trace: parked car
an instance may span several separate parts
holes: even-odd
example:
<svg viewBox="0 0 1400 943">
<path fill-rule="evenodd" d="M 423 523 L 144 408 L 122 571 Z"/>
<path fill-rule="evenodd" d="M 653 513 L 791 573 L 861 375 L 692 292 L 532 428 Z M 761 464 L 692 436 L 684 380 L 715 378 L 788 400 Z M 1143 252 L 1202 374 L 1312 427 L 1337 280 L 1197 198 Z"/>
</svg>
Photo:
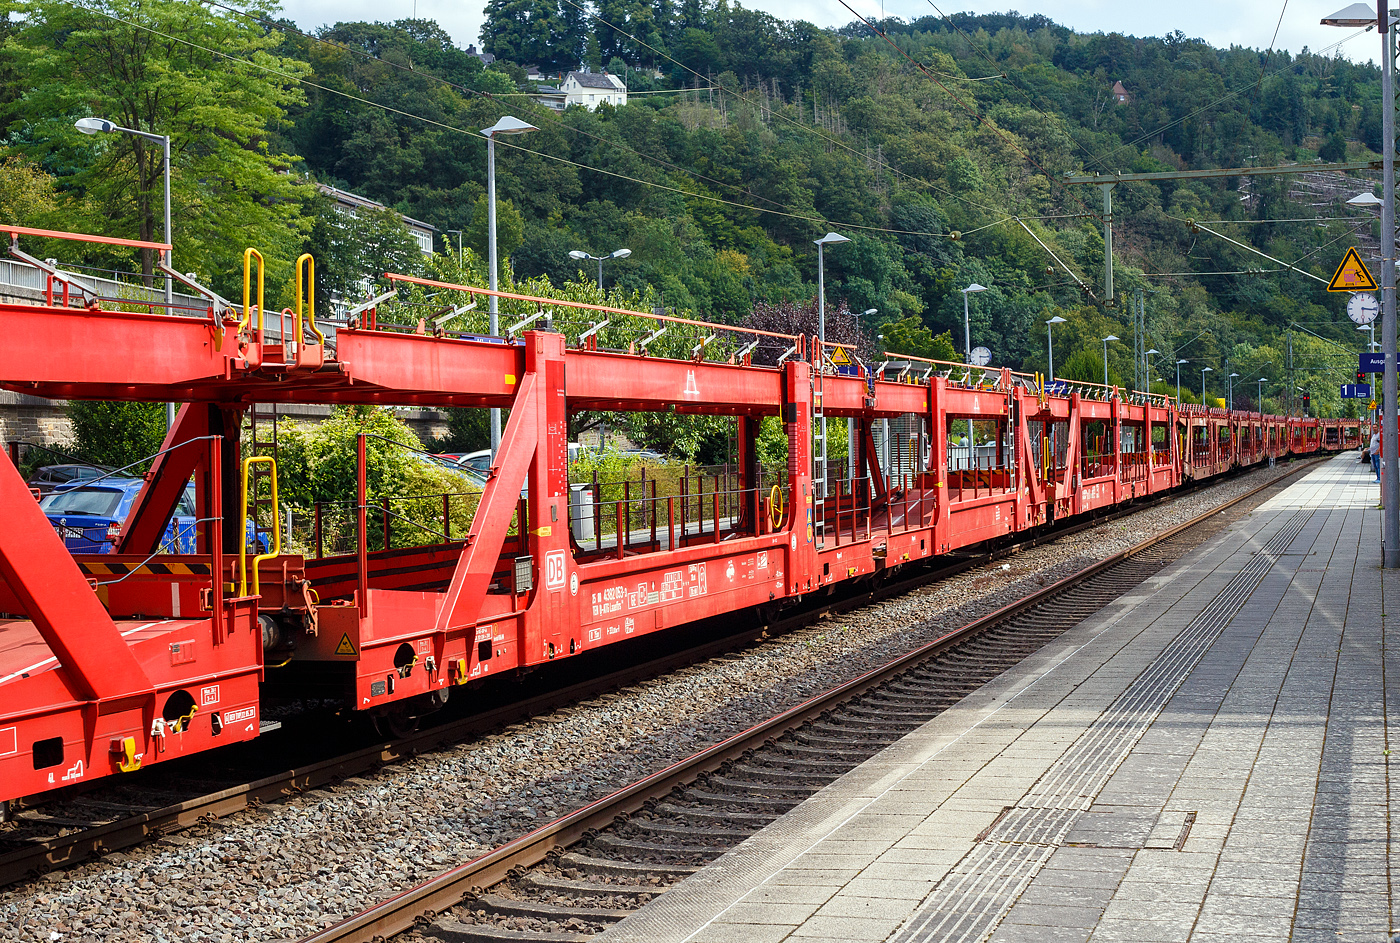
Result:
<svg viewBox="0 0 1400 943">
<path fill-rule="evenodd" d="M 492 463 L 492 453 L 490 448 L 462 455 L 455 464 L 460 468 L 468 468 L 483 477 L 488 476 Z"/>
<path fill-rule="evenodd" d="M 59 464 L 41 468 L 31 476 L 28 483 L 31 487 L 39 489 L 41 495 L 49 493 L 62 486 L 94 479 L 110 474 L 112 469 L 83 464 Z M 125 479 L 130 476 L 120 476 Z"/>
<path fill-rule="evenodd" d="M 144 483 L 143 479 L 120 476 L 106 479 L 95 484 L 72 483 L 41 498 L 40 507 L 63 539 L 65 546 L 71 553 L 106 554 L 114 552 L 116 537 Z M 192 554 L 197 553 L 195 488 L 191 481 L 187 486 L 165 530 L 160 547 L 161 553 Z M 264 553 L 268 548 L 267 538 L 255 537 L 254 521 L 248 520 L 246 527 L 248 545 Z"/>
</svg>

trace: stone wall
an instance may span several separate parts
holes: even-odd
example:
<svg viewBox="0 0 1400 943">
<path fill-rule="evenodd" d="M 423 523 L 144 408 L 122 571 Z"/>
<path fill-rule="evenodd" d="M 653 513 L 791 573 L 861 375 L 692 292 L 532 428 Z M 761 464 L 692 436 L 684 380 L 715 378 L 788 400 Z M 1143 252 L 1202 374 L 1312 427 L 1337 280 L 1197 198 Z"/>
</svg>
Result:
<svg viewBox="0 0 1400 943">
<path fill-rule="evenodd" d="M 17 440 L 32 441 L 44 445 L 66 442 L 71 439 L 71 425 L 64 411 L 64 402 L 0 390 L 0 442 L 7 443 Z"/>
</svg>

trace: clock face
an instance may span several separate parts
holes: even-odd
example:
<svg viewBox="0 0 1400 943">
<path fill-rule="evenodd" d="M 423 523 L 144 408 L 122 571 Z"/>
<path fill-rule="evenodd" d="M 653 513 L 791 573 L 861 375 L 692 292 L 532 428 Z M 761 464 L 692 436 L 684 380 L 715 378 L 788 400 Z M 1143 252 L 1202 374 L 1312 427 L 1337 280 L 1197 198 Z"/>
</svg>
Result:
<svg viewBox="0 0 1400 943">
<path fill-rule="evenodd" d="M 1378 315 L 1380 307 L 1375 295 L 1370 293 L 1358 292 L 1351 295 L 1347 303 L 1347 314 L 1352 321 L 1360 325 L 1370 324 Z"/>
</svg>

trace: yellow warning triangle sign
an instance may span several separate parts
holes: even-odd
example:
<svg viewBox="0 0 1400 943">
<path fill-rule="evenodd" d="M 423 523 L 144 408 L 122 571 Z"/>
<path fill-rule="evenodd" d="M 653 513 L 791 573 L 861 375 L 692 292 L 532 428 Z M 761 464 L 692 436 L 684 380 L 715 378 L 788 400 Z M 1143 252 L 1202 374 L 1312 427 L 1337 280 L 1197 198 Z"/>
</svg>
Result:
<svg viewBox="0 0 1400 943">
<path fill-rule="evenodd" d="M 344 633 L 334 652 L 337 655 L 355 655 L 356 651 L 347 633 Z"/>
<path fill-rule="evenodd" d="M 1379 286 L 1366 268 L 1354 247 L 1348 249 L 1342 262 L 1337 269 L 1327 287 L 1327 291 L 1334 292 L 1376 291 Z"/>
<path fill-rule="evenodd" d="M 853 362 L 843 346 L 837 346 L 830 358 L 831 362 L 835 365 L 840 366 L 847 366 Z"/>
</svg>

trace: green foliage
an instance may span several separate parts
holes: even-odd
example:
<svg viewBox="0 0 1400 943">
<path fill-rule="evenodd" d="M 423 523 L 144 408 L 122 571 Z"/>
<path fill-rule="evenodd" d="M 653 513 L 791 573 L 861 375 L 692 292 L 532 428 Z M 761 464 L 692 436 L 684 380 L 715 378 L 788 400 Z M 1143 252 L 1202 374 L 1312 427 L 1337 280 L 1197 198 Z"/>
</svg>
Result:
<svg viewBox="0 0 1400 943">
<path fill-rule="evenodd" d="M 956 362 L 960 360 L 952 339 L 951 331 L 946 331 L 936 336 L 917 318 L 910 317 L 885 325 L 883 346 L 888 351 L 915 355 L 932 359 Z"/>
<path fill-rule="evenodd" d="M 137 462 L 128 474 L 139 474 L 149 468 L 151 457 L 160 450 L 166 434 L 166 412 L 164 404 L 73 400 L 64 409 L 72 425 L 73 439 L 67 450 L 77 460 L 119 469 Z"/>
<path fill-rule="evenodd" d="M 426 462 L 416 451 L 423 446 L 409 427 L 386 408 L 355 406 L 335 409 L 329 419 L 316 425 L 292 422 L 280 424 L 278 462 L 280 501 L 301 517 L 309 516 L 317 502 L 326 502 L 323 512 L 328 552 L 347 552 L 353 549 L 357 436 L 366 432 L 367 497 L 371 506 L 389 500 L 391 546 L 415 546 L 439 542 L 442 525 L 442 494 L 450 494 L 450 518 L 454 538 L 465 534 L 479 498 L 479 490 L 445 468 Z M 382 542 L 382 513 L 376 510 L 370 513 L 370 549 L 380 549 Z"/>
<path fill-rule="evenodd" d="M 73 128 L 74 119 L 95 114 L 125 127 L 171 136 L 176 265 L 205 268 L 227 292 L 244 245 L 254 240 L 273 264 L 273 284 L 281 282 L 299 245 L 302 228 L 296 180 L 285 173 L 292 161 L 269 147 L 269 134 L 283 125 L 287 109 L 301 99 L 297 78 L 311 71 L 305 63 L 273 54 L 281 36 L 245 18 L 179 0 L 106 0 L 85 6 L 53 0 L 5 0 L 2 9 L 15 21 L 0 51 L 0 64 L 19 79 L 4 113 L 11 141 L 60 175 L 63 187 L 81 191 L 105 221 L 103 234 L 154 240 L 162 235 L 163 171 L 161 144 L 126 133 L 82 135 Z M 271 15 L 276 6 L 268 0 L 255 0 L 246 8 L 255 15 Z M 151 273 L 155 255 L 142 249 L 143 272 Z"/>
<path fill-rule="evenodd" d="M 416 275 L 423 267 L 423 253 L 397 213 L 387 209 L 361 209 L 351 213 L 341 210 L 330 197 L 318 193 L 308 202 L 313 224 L 305 249 L 315 258 L 318 288 L 322 298 L 329 298 L 333 292 L 346 299 L 358 299 L 363 293 L 362 284 L 367 276 L 388 271 Z"/>
<path fill-rule="evenodd" d="M 776 474 L 786 467 L 789 454 L 789 444 L 785 426 L 779 416 L 762 417 L 759 435 L 756 441 L 756 450 L 758 461 Z"/>
<path fill-rule="evenodd" d="M 489 409 L 477 408 L 450 408 L 448 412 L 448 434 L 444 437 L 437 438 L 430 443 L 430 450 L 437 453 L 448 452 L 470 453 L 490 447 L 490 436 Z M 502 420 L 503 425 L 507 420 L 508 412 L 504 412 Z"/>
<path fill-rule="evenodd" d="M 503 269 L 523 241 L 524 224 L 521 215 L 510 200 L 497 200 L 497 239 L 498 261 Z M 484 193 L 476 202 L 471 219 L 463 234 L 463 244 L 484 259 L 488 256 L 489 240 L 489 199 Z"/>
</svg>

